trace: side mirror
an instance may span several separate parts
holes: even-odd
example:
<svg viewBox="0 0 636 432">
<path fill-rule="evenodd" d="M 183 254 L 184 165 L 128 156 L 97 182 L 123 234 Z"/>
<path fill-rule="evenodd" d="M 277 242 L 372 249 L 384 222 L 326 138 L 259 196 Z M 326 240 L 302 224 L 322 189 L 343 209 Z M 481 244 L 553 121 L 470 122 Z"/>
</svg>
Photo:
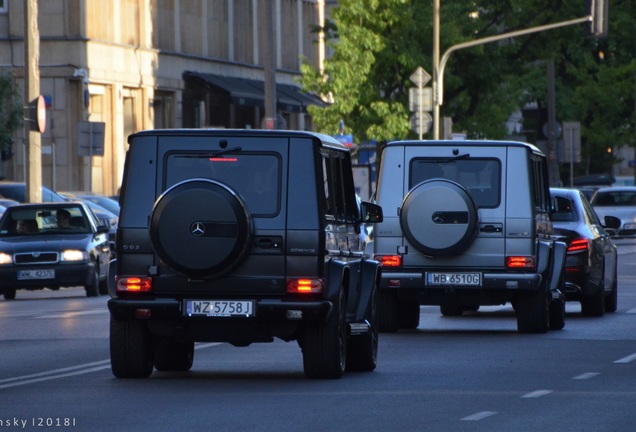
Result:
<svg viewBox="0 0 636 432">
<path fill-rule="evenodd" d="M 100 233 L 108 233 L 109 231 L 109 227 L 105 225 L 98 225 L 97 227 L 97 231 L 95 231 L 99 234 Z"/>
<path fill-rule="evenodd" d="M 382 209 L 379 205 L 367 202 L 362 202 L 360 205 L 360 209 L 362 218 L 362 222 L 367 223 L 378 223 L 383 221 L 383 214 Z"/>
<path fill-rule="evenodd" d="M 620 227 L 622 221 L 618 218 L 613 216 L 605 216 L 604 219 L 604 227 L 616 230 Z"/>
</svg>

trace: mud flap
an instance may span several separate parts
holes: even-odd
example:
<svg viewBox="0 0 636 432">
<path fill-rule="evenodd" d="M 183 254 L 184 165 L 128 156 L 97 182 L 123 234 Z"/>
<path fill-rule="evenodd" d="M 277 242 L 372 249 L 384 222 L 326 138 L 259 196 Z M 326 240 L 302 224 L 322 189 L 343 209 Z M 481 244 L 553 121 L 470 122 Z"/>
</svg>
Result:
<svg viewBox="0 0 636 432">
<path fill-rule="evenodd" d="M 550 283 L 549 284 L 550 290 L 553 295 L 558 290 L 563 296 L 565 293 L 561 291 L 562 287 L 561 285 L 563 280 L 564 274 L 563 275 L 564 269 L 567 250 L 567 245 L 562 242 L 555 242 L 553 249 L 553 267 L 551 273 Z"/>
</svg>

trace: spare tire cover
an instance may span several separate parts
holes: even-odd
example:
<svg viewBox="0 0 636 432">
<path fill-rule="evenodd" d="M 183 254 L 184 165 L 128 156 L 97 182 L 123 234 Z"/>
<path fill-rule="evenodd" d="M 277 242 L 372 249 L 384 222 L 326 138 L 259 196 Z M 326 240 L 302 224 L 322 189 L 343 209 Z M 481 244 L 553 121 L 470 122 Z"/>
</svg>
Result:
<svg viewBox="0 0 636 432">
<path fill-rule="evenodd" d="M 400 213 L 400 222 L 404 235 L 413 246 L 423 253 L 433 256 L 440 256 L 456 254 L 464 250 L 472 243 L 478 224 L 478 215 L 477 208 L 469 192 L 461 185 L 453 181 L 441 179 L 434 179 L 418 184 L 405 196 Z"/>
<path fill-rule="evenodd" d="M 225 184 L 207 179 L 193 179 L 175 185 L 164 192 L 155 203 L 150 220 L 150 236 L 155 251 L 163 262 L 177 272 L 192 278 L 212 278 L 228 272 L 241 262 L 251 245 L 252 229 L 251 218 L 241 197 Z"/>
</svg>

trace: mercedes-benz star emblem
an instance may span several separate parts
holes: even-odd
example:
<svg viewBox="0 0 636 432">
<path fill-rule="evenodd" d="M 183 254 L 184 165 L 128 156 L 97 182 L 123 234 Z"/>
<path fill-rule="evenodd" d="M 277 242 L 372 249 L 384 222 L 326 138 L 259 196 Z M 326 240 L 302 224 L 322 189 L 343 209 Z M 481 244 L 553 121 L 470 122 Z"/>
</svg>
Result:
<svg viewBox="0 0 636 432">
<path fill-rule="evenodd" d="M 436 212 L 432 215 L 432 219 L 434 223 L 439 224 L 444 223 L 444 218 L 442 214 L 438 212 Z"/>
<path fill-rule="evenodd" d="M 195 236 L 199 237 L 203 235 L 205 232 L 205 224 L 202 222 L 196 222 L 191 225 L 191 233 Z"/>
</svg>

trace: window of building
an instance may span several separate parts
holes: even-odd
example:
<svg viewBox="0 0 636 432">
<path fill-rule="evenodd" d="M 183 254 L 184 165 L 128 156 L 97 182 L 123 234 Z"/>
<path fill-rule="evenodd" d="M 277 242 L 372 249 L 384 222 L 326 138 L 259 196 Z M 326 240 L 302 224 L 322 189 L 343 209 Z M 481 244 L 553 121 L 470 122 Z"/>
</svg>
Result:
<svg viewBox="0 0 636 432">
<path fill-rule="evenodd" d="M 7 13 L 8 11 L 8 0 L 0 0 L 0 13 Z"/>
</svg>

